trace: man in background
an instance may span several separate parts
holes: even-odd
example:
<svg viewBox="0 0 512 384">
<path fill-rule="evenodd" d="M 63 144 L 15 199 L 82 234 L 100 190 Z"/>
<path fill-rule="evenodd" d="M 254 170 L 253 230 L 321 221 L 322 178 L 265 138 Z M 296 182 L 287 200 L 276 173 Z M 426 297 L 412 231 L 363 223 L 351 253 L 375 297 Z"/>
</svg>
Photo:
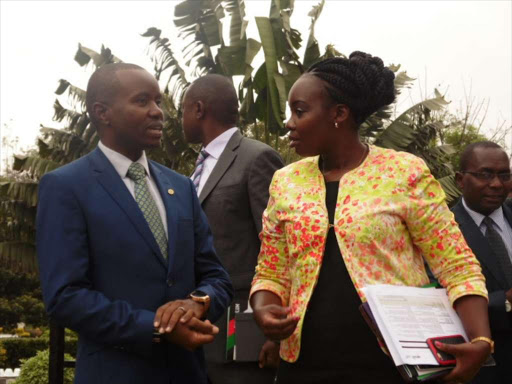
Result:
<svg viewBox="0 0 512 384">
<path fill-rule="evenodd" d="M 202 149 L 196 163 L 196 168 L 191 178 L 197 191 L 201 205 L 205 212 L 210 223 L 214 237 L 214 245 L 221 261 L 228 271 L 235 290 L 234 303 L 242 312 L 247 308 L 249 292 L 260 248 L 259 234 L 262 228 L 262 215 L 269 199 L 269 186 L 275 171 L 283 166 L 283 161 L 277 152 L 264 143 L 244 137 L 236 127 L 238 120 L 238 99 L 231 80 L 219 75 L 208 75 L 196 80 L 187 90 L 183 102 L 183 129 L 188 143 L 202 143 Z M 226 362 L 226 351 L 227 319 L 226 314 L 216 323 L 220 330 L 218 337 L 205 349 L 209 378 L 215 384 L 256 384 L 273 383 L 274 369 L 260 369 L 257 362 Z M 267 340 L 260 353 L 260 367 L 276 365 L 279 360 L 277 344 Z"/>
<path fill-rule="evenodd" d="M 492 334 L 495 344 L 494 357 L 497 365 L 493 367 L 483 367 L 473 382 L 484 384 L 502 384 L 510 382 L 510 366 L 512 359 L 512 207 L 504 203 L 512 188 L 511 170 L 508 155 L 499 145 L 491 142 L 479 142 L 468 145 L 461 155 L 459 171 L 456 175 L 456 181 L 463 194 L 462 198 L 452 209 L 462 232 L 468 244 L 480 262 L 484 273 L 489 294 L 489 317 Z"/>
</svg>

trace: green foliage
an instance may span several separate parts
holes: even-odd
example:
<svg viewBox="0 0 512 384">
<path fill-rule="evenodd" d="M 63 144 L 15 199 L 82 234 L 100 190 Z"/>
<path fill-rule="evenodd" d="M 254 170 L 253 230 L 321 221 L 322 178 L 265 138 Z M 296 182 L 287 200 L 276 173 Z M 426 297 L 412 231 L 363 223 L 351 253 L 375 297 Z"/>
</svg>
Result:
<svg viewBox="0 0 512 384">
<path fill-rule="evenodd" d="M 22 322 L 30 326 L 35 327 L 46 326 L 48 322 L 42 300 L 39 282 L 36 276 L 32 274 L 27 274 L 15 273 L 9 269 L 4 268 L 0 270 L 0 326 L 3 327 L 5 332 L 10 331 L 16 328 L 17 323 Z"/>
<path fill-rule="evenodd" d="M 85 91 L 73 85 L 69 82 L 61 79 L 55 93 L 60 96 L 67 95 L 72 105 L 71 109 L 65 108 L 57 98 L 54 104 L 54 120 L 67 123 L 66 127 L 62 129 L 41 126 L 41 134 L 38 140 L 38 150 L 24 156 L 16 156 L 13 167 L 15 173 L 5 180 L 0 181 L 0 260 L 4 268 L 8 268 L 14 271 L 37 273 L 37 263 L 35 251 L 35 214 L 36 210 L 38 181 L 46 173 L 83 156 L 95 148 L 99 139 L 93 126 L 84 110 Z M 75 59 L 79 65 L 85 66 L 92 62 L 96 68 L 108 63 L 121 61 L 102 45 L 100 54 L 79 44 Z M 16 313 L 17 306 L 6 312 L 7 318 Z"/>
<path fill-rule="evenodd" d="M 12 368 L 19 367 L 21 360 L 35 356 L 37 352 L 47 349 L 49 344 L 48 339 L 39 337 L 40 338 L 33 338 L 21 337 L 19 338 L 10 338 L 0 339 L 0 349 L 3 353 L 0 354 L 0 366 L 3 368 Z"/>
<path fill-rule="evenodd" d="M 0 297 L 10 300 L 15 297 L 21 295 L 29 295 L 36 298 L 41 298 L 41 293 L 39 281 L 35 275 L 31 274 L 25 274 L 17 273 L 5 268 L 0 268 Z M 2 326 L 1 322 L 0 326 Z"/>
<path fill-rule="evenodd" d="M 464 148 L 471 143 L 488 140 L 488 138 L 478 132 L 478 128 L 472 125 L 468 125 L 465 129 L 463 125 L 457 122 L 448 126 L 444 131 L 444 142 L 454 148 L 454 155 L 450 157 L 450 162 L 454 170 L 458 170 L 460 158 L 460 156 Z"/>
<path fill-rule="evenodd" d="M 39 351 L 36 356 L 35 356 L 23 361 L 19 378 L 14 382 L 17 384 L 48 384 L 49 350 L 47 350 Z M 68 368 L 64 368 L 64 374 L 63 383 L 68 384 L 72 384 L 74 379 L 74 369 Z M 68 355 L 64 355 L 65 360 L 72 357 Z"/>
<path fill-rule="evenodd" d="M 12 338 L 0 339 L 0 353 L 0 364 L 0 368 L 10 368 L 19 367 L 21 361 L 35 356 L 38 352 L 43 351 L 49 348 L 49 339 L 48 334 L 43 335 L 43 336 L 35 338 L 31 337 Z M 66 333 L 64 348 L 67 355 L 66 360 L 73 360 L 73 357 L 76 356 L 78 340 L 75 334 Z"/>
<path fill-rule="evenodd" d="M 48 323 L 44 306 L 41 300 L 28 295 L 22 295 L 10 300 L 4 298 L 0 298 L 0 324 L 6 329 L 14 329 L 19 321 L 34 326 L 34 327 L 39 326 L 47 325 Z"/>
<path fill-rule="evenodd" d="M 306 47 L 304 58 L 304 66 L 307 68 L 317 61 L 320 56 L 319 44 L 314 35 L 314 30 L 316 22 L 320 15 L 323 9 L 324 3 L 325 5 L 325 0 L 323 0 L 316 6 L 314 6 L 308 15 L 311 19 L 310 31 Z M 326 52 L 329 52 L 329 49 L 326 49 Z"/>
</svg>

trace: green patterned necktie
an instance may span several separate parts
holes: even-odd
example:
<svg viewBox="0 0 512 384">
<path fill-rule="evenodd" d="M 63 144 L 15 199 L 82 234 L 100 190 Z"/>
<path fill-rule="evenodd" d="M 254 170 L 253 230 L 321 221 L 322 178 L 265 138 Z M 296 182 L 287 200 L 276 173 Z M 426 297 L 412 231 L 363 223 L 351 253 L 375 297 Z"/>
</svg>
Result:
<svg viewBox="0 0 512 384">
<path fill-rule="evenodd" d="M 146 180 L 146 173 L 142 164 L 138 163 L 132 163 L 128 169 L 127 176 L 135 182 L 135 199 L 141 210 L 152 232 L 164 258 L 167 259 L 167 250 L 168 245 L 164 227 L 156 204 L 150 193 Z"/>
</svg>

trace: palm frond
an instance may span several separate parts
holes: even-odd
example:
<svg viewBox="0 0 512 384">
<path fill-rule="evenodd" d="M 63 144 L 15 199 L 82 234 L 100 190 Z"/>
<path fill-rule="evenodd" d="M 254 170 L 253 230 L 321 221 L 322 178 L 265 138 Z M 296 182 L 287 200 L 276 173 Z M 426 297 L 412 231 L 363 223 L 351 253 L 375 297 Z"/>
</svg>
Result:
<svg viewBox="0 0 512 384">
<path fill-rule="evenodd" d="M 13 271 L 23 273 L 37 274 L 38 268 L 35 247 L 23 242 L 0 242 L 0 259 L 2 264 L 2 268 L 7 268 Z"/>
<path fill-rule="evenodd" d="M 179 32 L 179 37 L 188 42 L 187 51 L 183 54 L 186 61 L 190 64 L 194 59 L 197 65 L 197 76 L 214 71 L 215 64 L 211 48 L 219 45 L 224 46 L 222 34 L 222 24 L 221 20 L 225 17 L 224 9 L 221 0 L 186 0 L 176 5 L 174 11 L 174 23 Z"/>
<path fill-rule="evenodd" d="M 86 91 L 80 88 L 73 85 L 66 80 L 60 78 L 58 89 L 54 92 L 58 95 L 62 95 L 64 92 L 68 91 L 69 100 L 70 100 L 75 108 L 78 104 L 82 112 L 85 112 L 86 100 Z"/>
<path fill-rule="evenodd" d="M 78 49 L 75 55 L 75 61 L 81 66 L 87 66 L 91 60 L 96 68 L 98 68 L 105 64 L 120 62 L 122 61 L 111 53 L 111 49 L 107 48 L 102 45 L 100 54 L 89 48 L 82 46 L 79 42 Z"/>
<path fill-rule="evenodd" d="M 22 182 L 20 181 L 2 181 L 0 184 L 0 195 L 3 199 L 24 201 L 28 207 L 35 207 L 37 204 L 37 192 L 38 184 L 37 182 L 27 181 Z"/>
<path fill-rule="evenodd" d="M 322 12 L 325 2 L 325 0 L 321 0 L 317 5 L 312 8 L 308 15 L 311 19 L 310 30 L 307 43 L 304 57 L 303 62 L 304 67 L 307 68 L 309 67 L 319 59 L 320 55 L 319 45 L 314 33 L 316 23 Z"/>
<path fill-rule="evenodd" d="M 245 10 L 245 4 L 244 0 L 228 0 L 224 2 L 225 11 L 229 15 L 231 19 L 230 24 L 230 34 L 229 45 L 231 46 L 242 45 L 246 38 L 246 29 L 248 25 L 248 22 L 245 18 L 246 15 Z"/>
<path fill-rule="evenodd" d="M 165 84 L 165 93 L 169 93 L 172 95 L 174 104 L 178 105 L 182 95 L 188 84 L 184 69 L 181 67 L 172 50 L 169 40 L 161 37 L 161 30 L 156 28 L 150 28 L 141 36 L 151 38 L 150 45 L 154 47 L 154 53 L 152 57 L 154 63 L 155 75 L 158 81 L 164 72 L 169 70 L 170 72 L 167 82 Z"/>
<path fill-rule="evenodd" d="M 51 171 L 63 165 L 51 160 L 45 159 L 38 156 L 14 156 L 13 170 L 21 172 L 28 172 L 30 176 L 38 179 L 46 173 Z"/>
</svg>

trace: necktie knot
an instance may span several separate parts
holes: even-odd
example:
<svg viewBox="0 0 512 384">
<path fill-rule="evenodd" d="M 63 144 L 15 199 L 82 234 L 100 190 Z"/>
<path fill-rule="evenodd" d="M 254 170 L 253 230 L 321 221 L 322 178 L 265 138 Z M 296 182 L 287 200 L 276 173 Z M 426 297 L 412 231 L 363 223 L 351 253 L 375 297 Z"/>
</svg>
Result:
<svg viewBox="0 0 512 384">
<path fill-rule="evenodd" d="M 131 179 L 135 182 L 140 182 L 140 181 L 145 179 L 146 175 L 145 169 L 144 168 L 142 164 L 135 162 L 130 165 L 130 166 L 127 172 L 127 177 Z"/>
<path fill-rule="evenodd" d="M 486 216 L 485 218 L 484 216 L 483 223 L 489 228 L 493 228 L 493 223 L 494 223 L 493 219 L 488 216 Z"/>
<path fill-rule="evenodd" d="M 209 153 L 204 149 L 203 148 L 200 152 L 198 157 L 196 161 L 196 167 L 204 162 L 204 161 L 209 155 Z"/>
</svg>

